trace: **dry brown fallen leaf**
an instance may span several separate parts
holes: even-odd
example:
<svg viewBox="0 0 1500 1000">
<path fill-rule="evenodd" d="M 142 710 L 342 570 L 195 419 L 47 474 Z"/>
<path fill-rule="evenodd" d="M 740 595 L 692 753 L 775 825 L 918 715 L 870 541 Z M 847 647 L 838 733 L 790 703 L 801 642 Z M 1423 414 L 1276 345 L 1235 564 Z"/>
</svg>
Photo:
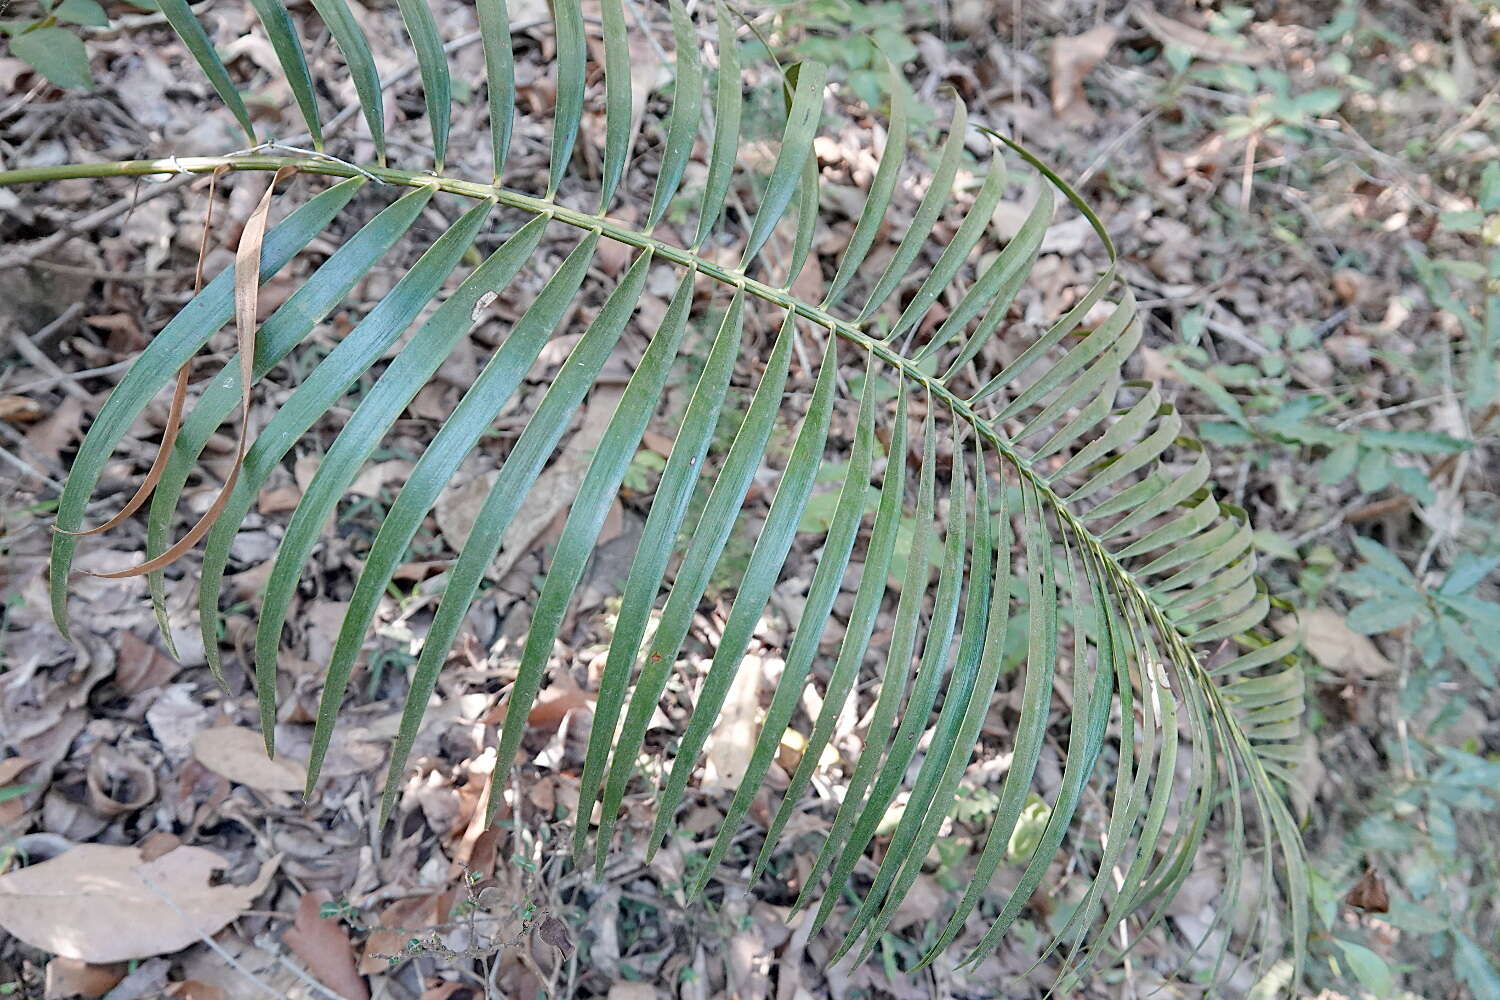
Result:
<svg viewBox="0 0 1500 1000">
<path fill-rule="evenodd" d="M 210 850 L 184 846 L 147 863 L 138 848 L 83 843 L 50 860 L 0 876 L 0 927 L 31 946 L 57 955 L 98 965 L 173 953 L 214 934 L 240 915 L 264 890 L 280 864 L 280 854 L 264 864 L 254 882 L 246 886 L 209 884 L 212 873 L 227 866 L 224 859 Z"/>
<path fill-rule="evenodd" d="M 108 965 L 94 965 L 74 959 L 58 957 L 47 962 L 45 975 L 44 1000 L 61 1000 L 72 997 L 96 998 L 105 995 L 125 977 L 126 968 L 123 963 L 112 963 Z"/>
<path fill-rule="evenodd" d="M 1095 119 L 1095 114 L 1088 104 L 1083 88 L 1083 81 L 1093 69 L 1109 52 L 1117 36 L 1116 30 L 1108 25 L 1101 25 L 1079 35 L 1059 38 L 1053 43 L 1051 51 L 1051 96 L 1054 111 L 1061 120 L 1073 124 L 1085 124 Z"/>
<path fill-rule="evenodd" d="M 1230 41 L 1172 19 L 1156 12 L 1147 5 L 1136 4 L 1133 11 L 1136 20 L 1151 34 L 1165 44 L 1176 45 L 1204 58 L 1253 65 L 1267 61 L 1271 54 L 1258 46 L 1239 46 Z"/>
<path fill-rule="evenodd" d="M 1374 678 L 1392 673 L 1397 668 L 1378 649 L 1370 638 L 1352 631 L 1340 614 L 1328 608 L 1316 608 L 1300 613 L 1300 627 L 1304 646 L 1318 663 L 1334 673 L 1346 676 L 1355 675 Z M 1273 626 L 1280 635 L 1288 635 L 1299 631 L 1299 617 L 1288 615 L 1274 621 Z"/>
<path fill-rule="evenodd" d="M 194 756 L 208 769 L 234 782 L 262 791 L 298 792 L 304 789 L 306 765 L 278 754 L 274 757 L 267 757 L 261 734 L 243 727 L 223 726 L 203 730 L 194 735 L 192 744 Z"/>
<path fill-rule="evenodd" d="M 356 970 L 354 950 L 346 930 L 339 920 L 320 916 L 322 904 L 331 901 L 331 895 L 322 889 L 302 895 L 299 901 L 294 925 L 284 935 L 283 941 L 301 960 L 311 974 L 326 987 L 346 1000 L 368 1000 L 369 992 L 365 981 Z"/>
</svg>

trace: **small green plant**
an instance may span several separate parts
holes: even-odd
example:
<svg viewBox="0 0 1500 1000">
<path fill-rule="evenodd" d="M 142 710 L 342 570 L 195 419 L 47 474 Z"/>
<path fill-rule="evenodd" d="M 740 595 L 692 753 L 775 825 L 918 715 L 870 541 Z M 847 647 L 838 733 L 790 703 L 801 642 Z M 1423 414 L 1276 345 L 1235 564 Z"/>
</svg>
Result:
<svg viewBox="0 0 1500 1000">
<path fill-rule="evenodd" d="M 1425 667 L 1436 668 L 1449 656 L 1463 665 L 1482 685 L 1493 686 L 1496 682 L 1496 663 L 1500 661 L 1500 604 L 1481 599 L 1474 591 L 1500 566 L 1500 555 L 1460 554 L 1437 587 L 1427 588 L 1391 551 L 1373 540 L 1360 537 L 1354 543 L 1366 562 L 1338 580 L 1342 591 L 1363 599 L 1349 610 L 1346 623 L 1357 633 L 1376 634 L 1400 630 L 1409 631 L 1413 646 Z"/>
<path fill-rule="evenodd" d="M 21 12 L 0 4 L 0 15 L 10 15 L 0 22 L 0 35 L 8 36 L 10 54 L 29 65 L 51 83 L 67 89 L 91 90 L 94 84 L 86 46 L 74 29 L 78 26 L 105 27 L 109 22 L 104 9 L 94 0 L 38 0 L 35 16 L 16 18 L 28 4 L 18 4 Z"/>
</svg>

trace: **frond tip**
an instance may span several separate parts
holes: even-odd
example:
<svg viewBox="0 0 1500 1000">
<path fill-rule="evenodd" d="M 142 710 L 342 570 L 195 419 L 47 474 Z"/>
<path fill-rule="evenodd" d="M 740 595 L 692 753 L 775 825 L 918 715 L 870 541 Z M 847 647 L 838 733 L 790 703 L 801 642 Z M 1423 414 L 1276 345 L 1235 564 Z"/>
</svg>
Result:
<svg viewBox="0 0 1500 1000">
<path fill-rule="evenodd" d="M 727 858 L 758 876 L 778 868 L 809 791 L 850 702 L 868 717 L 829 827 L 796 899 L 816 926 L 839 926 L 838 955 L 868 955 L 956 814 L 975 756 L 1008 754 L 966 889 L 920 963 L 927 965 L 983 918 L 965 957 L 977 962 L 1016 924 L 1067 840 L 1078 872 L 1052 888 L 1072 906 L 1038 956 L 1074 977 L 1165 927 L 1167 906 L 1218 821 L 1233 859 L 1218 920 L 1184 951 L 1255 949 L 1230 929 L 1252 837 L 1277 859 L 1280 880 L 1261 878 L 1256 906 L 1284 897 L 1298 966 L 1307 929 L 1305 858 L 1286 801 L 1304 692 L 1292 642 L 1261 635 L 1268 606 L 1245 513 L 1214 498 L 1210 458 L 1155 387 L 1123 377 L 1144 328 L 1103 223 L 1052 169 L 1001 136 L 989 164 L 970 162 L 968 112 L 958 99 L 920 203 L 895 207 L 910 133 L 905 85 L 892 66 L 891 128 L 865 203 L 820 304 L 792 293 L 821 221 L 814 138 L 825 109 L 826 67 L 804 62 L 788 72 L 786 119 L 770 176 L 751 185 L 738 158 L 744 97 L 734 25 L 721 8 L 712 119 L 702 113 L 706 71 L 692 17 L 671 0 L 676 80 L 658 154 L 637 150 L 626 29 L 619 0 L 604 0 L 601 49 L 576 0 L 554 2 L 557 98 L 544 195 L 387 165 L 380 87 L 363 33 L 342 0 L 313 0 L 348 66 L 379 163 L 353 167 L 332 157 L 241 154 L 0 173 L 0 184 L 73 176 L 284 169 L 348 178 L 309 199 L 246 251 L 239 270 L 269 281 L 376 180 L 410 189 L 340 244 L 248 338 L 188 411 L 151 500 L 146 548 L 153 598 L 165 630 L 161 557 L 184 486 L 205 444 L 253 386 L 299 349 L 315 363 L 248 448 L 205 543 L 198 610 L 210 666 L 222 681 L 219 598 L 235 537 L 269 476 L 361 378 L 372 376 L 292 513 L 262 595 L 253 670 L 268 750 L 279 718 L 277 658 L 303 575 L 338 504 L 391 428 L 500 292 L 513 304 L 548 247 L 572 241 L 424 449 L 366 551 L 327 669 L 307 780 L 314 790 L 372 622 L 427 515 L 573 313 L 602 243 L 623 244 L 633 259 L 571 343 L 512 445 L 453 564 L 411 678 L 380 813 L 389 818 L 429 699 L 510 525 L 627 333 L 648 320 L 641 303 L 652 272 L 666 267 L 676 279 L 585 471 L 540 585 L 499 737 L 499 774 L 518 756 L 533 703 L 557 667 L 551 657 L 611 505 L 696 328 L 707 340 L 624 583 L 583 764 L 573 854 L 584 865 L 596 808 L 595 867 L 602 868 L 660 706 L 733 532 L 753 523 L 753 541 L 658 799 L 647 852 L 669 839 L 714 725 L 793 551 L 818 552 L 752 755 L 690 892 L 705 893 Z M 60 498 L 51 570 L 54 615 L 66 631 L 68 580 L 88 499 L 131 421 L 232 314 L 237 281 L 227 272 L 210 281 L 150 343 L 92 422 Z M 1032 336 L 1011 318 L 1062 196 L 1093 225 L 1108 263 L 1060 316 Z M 306 352 L 305 341 L 439 197 L 475 200 L 323 358 Z M 504 3 L 479 2 L 493 136 L 481 174 L 503 175 L 514 125 L 514 59 Z M 448 58 L 426 0 L 399 0 L 418 63 L 437 170 L 450 151 Z M 811 683 L 820 704 L 757 855 L 740 854 L 737 838 Z M 254 2 L 314 141 L 328 141 L 291 17 L 273 0 Z M 1021 227 L 979 270 L 972 265 L 1008 183 L 1007 150 L 1044 181 Z M 163 0 L 163 12 L 254 141 L 235 83 L 185 3 Z M 829 527 L 808 538 L 805 514 L 829 452 L 848 458 Z M 577 156 L 585 118 L 590 51 L 603 56 L 603 156 Z M 683 200 L 694 202 L 691 247 L 652 235 Z M 644 232 L 606 218 L 613 201 L 649 190 Z M 885 219 L 910 211 L 910 222 L 876 274 L 869 261 Z M 700 196 L 681 196 L 695 148 L 707 149 Z M 727 404 L 731 382 L 748 371 L 755 389 L 742 414 Z M 770 506 L 743 520 L 755 482 L 775 480 Z M 843 364 L 859 375 L 857 415 L 845 420 Z M 1009 695 L 1003 742 L 986 725 L 999 694 Z M 990 882 L 1005 863 L 1017 866 L 1010 892 L 993 899 Z M 475 250 L 499 219 L 509 233 L 487 257 Z M 739 191 L 760 191 L 753 213 L 724 211 Z M 1056 780 L 1039 781 L 1050 742 L 1062 756 Z M 760 350 L 761 312 L 773 316 L 774 342 Z M 962 169 L 976 176 L 976 194 L 954 193 Z M 873 870 L 859 865 L 876 840 L 884 844 Z M 1282 950 L 1261 920 L 1263 955 Z M 654 181 L 631 173 L 656 155 Z"/>
</svg>

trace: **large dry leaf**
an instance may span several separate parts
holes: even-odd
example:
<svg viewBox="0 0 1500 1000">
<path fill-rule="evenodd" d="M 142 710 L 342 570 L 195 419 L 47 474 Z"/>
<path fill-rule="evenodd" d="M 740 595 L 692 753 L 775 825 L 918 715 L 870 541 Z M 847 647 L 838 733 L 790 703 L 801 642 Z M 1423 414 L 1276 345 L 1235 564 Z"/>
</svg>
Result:
<svg viewBox="0 0 1500 1000">
<path fill-rule="evenodd" d="M 705 744 L 706 769 L 705 780 L 707 787 L 737 788 L 748 769 L 758 735 L 757 718 L 760 706 L 760 690 L 766 664 L 762 657 L 752 654 L 745 656 L 732 682 L 721 712 Z"/>
<path fill-rule="evenodd" d="M 1300 627 L 1304 646 L 1318 663 L 1335 674 L 1350 676 L 1378 677 L 1395 672 L 1395 665 L 1382 655 L 1370 638 L 1352 631 L 1338 612 L 1325 608 L 1316 608 L 1300 613 Z M 1273 626 L 1280 635 L 1288 635 L 1299 631 L 1299 617 L 1287 615 L 1274 621 Z"/>
<path fill-rule="evenodd" d="M 279 855 L 263 865 L 255 881 L 247 886 L 209 884 L 212 873 L 227 866 L 225 860 L 211 850 L 183 846 L 147 863 L 138 848 L 83 843 L 53 859 L 0 876 L 0 927 L 32 946 L 60 956 L 99 965 L 173 953 L 214 934 L 247 909 L 267 885 L 280 863 Z"/>
<path fill-rule="evenodd" d="M 1271 54 L 1258 46 L 1243 46 L 1172 19 L 1156 12 L 1149 5 L 1138 4 L 1133 7 L 1133 15 L 1141 25 L 1161 42 L 1183 48 L 1198 56 L 1214 60 L 1240 63 L 1252 65 L 1266 62 Z"/>
<path fill-rule="evenodd" d="M 223 726 L 202 730 L 195 735 L 192 742 L 194 756 L 208 769 L 234 782 L 263 791 L 295 792 L 303 790 L 306 778 L 305 764 L 290 759 L 281 754 L 271 757 L 266 756 L 264 741 L 259 733 L 243 727 Z"/>
<path fill-rule="evenodd" d="M 1086 124 L 1096 117 L 1087 102 L 1082 82 L 1093 69 L 1109 52 L 1117 35 L 1116 30 L 1108 25 L 1101 25 L 1077 36 L 1058 38 L 1053 44 L 1051 51 L 1051 96 L 1054 111 L 1061 120 L 1075 124 Z"/>
<path fill-rule="evenodd" d="M 321 916 L 322 903 L 331 901 L 331 895 L 322 889 L 301 896 L 294 925 L 284 936 L 283 941 L 302 961 L 315 978 L 326 987 L 347 1000 L 368 1000 L 369 992 L 366 983 L 356 970 L 354 950 L 346 930 L 338 920 Z"/>
</svg>

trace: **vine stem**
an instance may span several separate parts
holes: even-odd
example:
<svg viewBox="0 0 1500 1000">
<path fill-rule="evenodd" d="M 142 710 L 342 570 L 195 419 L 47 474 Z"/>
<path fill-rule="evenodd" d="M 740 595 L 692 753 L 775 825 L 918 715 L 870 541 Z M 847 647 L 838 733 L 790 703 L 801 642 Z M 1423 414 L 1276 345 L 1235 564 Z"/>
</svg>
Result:
<svg viewBox="0 0 1500 1000">
<path fill-rule="evenodd" d="M 0 171 L 0 187 L 75 179 L 195 174 L 210 174 L 221 168 L 233 171 L 275 171 L 288 167 L 313 175 L 372 178 L 382 183 L 413 188 L 428 187 L 471 199 L 489 199 L 535 216 L 544 216 L 581 230 L 593 231 L 625 245 L 651 250 L 656 257 L 696 270 L 755 297 L 796 314 L 866 351 L 932 393 L 975 429 L 1018 474 L 1049 499 L 1055 515 L 1104 562 L 1114 580 L 1143 606 L 1168 643 L 1187 657 L 1199 677 L 1207 677 L 1201 662 L 1147 591 L 1093 532 L 1070 510 L 1048 482 L 967 400 L 958 396 L 937 379 L 919 370 L 916 364 L 853 324 L 797 299 L 788 292 L 747 276 L 743 270 L 728 268 L 596 214 L 569 209 L 549 199 L 535 197 L 494 185 L 440 175 L 378 166 L 358 166 L 318 156 L 278 156 L 236 153 L 228 155 L 67 164 Z M 1042 166 L 1023 151 L 1029 161 Z"/>
</svg>

